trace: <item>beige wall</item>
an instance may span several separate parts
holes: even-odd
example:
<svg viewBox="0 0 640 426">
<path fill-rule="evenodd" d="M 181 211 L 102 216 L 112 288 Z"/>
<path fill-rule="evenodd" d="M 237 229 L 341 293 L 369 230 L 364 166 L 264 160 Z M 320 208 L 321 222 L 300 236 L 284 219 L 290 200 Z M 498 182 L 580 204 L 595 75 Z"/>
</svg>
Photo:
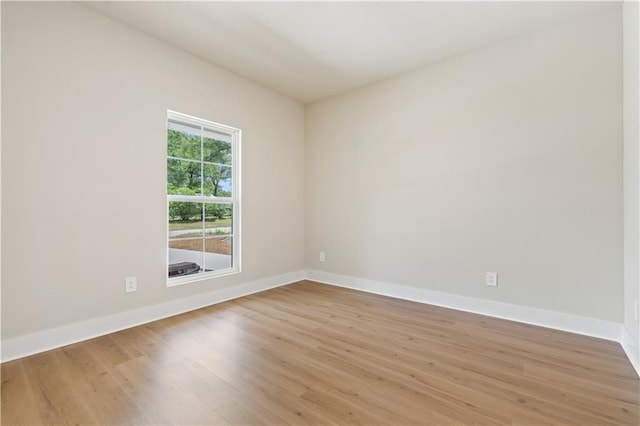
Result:
<svg viewBox="0 0 640 426">
<path fill-rule="evenodd" d="M 308 106 L 306 110 L 299 104 L 75 4 L 4 3 L 2 7 L 2 339 L 195 295 L 216 289 L 306 268 L 576 314 L 619 322 L 623 321 L 622 154 L 622 63 L 620 10 L 575 20 Z M 165 110 L 172 109 L 243 129 L 243 273 L 238 275 L 171 288 L 165 288 Z M 137 275 L 139 292 L 124 294 L 124 277 Z M 484 271 L 499 271 L 499 288 L 484 285 Z M 318 251 L 327 253 L 327 262 L 318 263 Z"/>
<path fill-rule="evenodd" d="M 1 242 L 2 228 L 2 136 L 1 138 L 2 130 L 2 112 L 1 101 L 0 104 L 0 333 L 1 335 L 2 315 L 2 302 L 1 304 L 2 296 L 2 246 Z M 2 30 L 2 5 L 0 2 L 0 67 L 2 62 L 1 58 L 2 52 L 1 34 Z M 1 83 L 0 86 L 0 101 L 2 98 L 2 94 Z M 0 83 L 2 79 L 2 74 L 0 69 Z M 1 343 L 0 345 L 0 353 L 1 351 Z"/>
<path fill-rule="evenodd" d="M 7 338 L 176 299 L 227 286 L 304 269 L 304 109 L 302 105 L 72 3 L 2 3 L 2 224 L 2 338 Z M 170 288 L 165 287 L 166 260 L 165 125 L 167 108 L 240 128 L 243 132 L 243 270 L 242 274 Z M 124 294 L 124 278 L 133 274 L 138 277 L 138 293 Z"/>
<path fill-rule="evenodd" d="M 306 246 L 307 268 L 321 271 L 541 308 L 618 322 L 622 322 L 622 94 L 621 15 L 619 6 L 606 12 L 564 23 L 423 69 L 307 106 L 306 122 Z M 496 289 L 484 285 L 484 271 L 498 271 L 500 284 Z M 318 252 L 326 251 L 326 263 L 318 262 Z"/>
<path fill-rule="evenodd" d="M 640 228 L 639 224 L 640 218 L 639 200 L 640 190 L 639 158 L 640 116 L 639 94 L 640 90 L 640 68 L 639 64 L 640 50 L 639 32 L 640 10 L 638 2 L 625 1 L 623 12 L 624 37 L 623 41 L 624 57 L 624 188 L 624 279 L 625 283 L 624 292 L 624 324 L 630 335 L 635 341 L 636 356 L 636 365 L 640 365 L 640 355 L 637 348 L 640 341 L 640 330 L 638 321 L 634 316 L 634 304 L 638 303 L 640 296 L 640 272 L 639 268 L 640 254 L 639 248 Z"/>
</svg>

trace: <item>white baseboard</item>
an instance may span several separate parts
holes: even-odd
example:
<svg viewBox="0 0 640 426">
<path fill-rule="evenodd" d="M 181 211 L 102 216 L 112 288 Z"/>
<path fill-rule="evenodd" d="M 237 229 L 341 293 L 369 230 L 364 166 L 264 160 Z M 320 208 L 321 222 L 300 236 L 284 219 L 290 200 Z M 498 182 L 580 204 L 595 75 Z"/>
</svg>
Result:
<svg viewBox="0 0 640 426">
<path fill-rule="evenodd" d="M 236 286 L 224 288 L 160 304 L 71 324 L 2 341 L 0 359 L 2 363 L 71 344 L 168 317 L 306 279 L 337 286 L 474 313 L 596 337 L 619 342 L 636 371 L 640 377 L 640 347 L 622 324 L 559 312 L 434 291 L 312 270 L 294 272 L 258 280 Z"/>
<path fill-rule="evenodd" d="M 223 288 L 200 294 L 160 304 L 84 321 L 13 338 L 2 341 L 1 361 L 5 362 L 75 343 L 92 338 L 179 314 L 226 301 L 292 283 L 305 279 L 305 271 L 298 271 L 254 281 L 236 286 Z"/>
<path fill-rule="evenodd" d="M 631 363 L 640 378 L 640 344 L 632 337 L 627 328 L 623 326 L 622 328 L 621 345 Z"/>
<path fill-rule="evenodd" d="M 620 342 L 622 335 L 622 325 L 618 323 L 559 312 L 465 296 L 370 280 L 313 270 L 307 270 L 307 279 L 327 284 L 413 301 L 499 318 L 600 338 Z"/>
</svg>

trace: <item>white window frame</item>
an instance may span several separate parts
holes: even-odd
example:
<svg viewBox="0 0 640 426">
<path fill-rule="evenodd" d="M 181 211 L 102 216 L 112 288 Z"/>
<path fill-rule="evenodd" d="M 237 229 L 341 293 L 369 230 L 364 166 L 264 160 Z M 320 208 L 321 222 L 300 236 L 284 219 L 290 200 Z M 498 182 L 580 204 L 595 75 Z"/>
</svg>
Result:
<svg viewBox="0 0 640 426">
<path fill-rule="evenodd" d="M 169 121 L 174 120 L 200 127 L 201 131 L 205 128 L 228 135 L 231 139 L 232 151 L 232 175 L 231 179 L 232 185 L 232 197 L 223 197 L 196 195 L 175 195 L 167 194 L 166 213 L 166 260 L 165 275 L 167 279 L 167 287 L 175 286 L 207 279 L 234 274 L 241 272 L 241 162 L 241 130 L 239 129 L 196 117 L 173 111 L 167 110 L 166 128 L 168 129 Z M 168 277 L 169 255 L 169 206 L 171 201 L 219 204 L 229 204 L 233 205 L 232 214 L 232 267 L 224 269 L 175 277 Z M 164 158 L 169 158 L 168 151 Z M 165 138 L 165 148 L 168 146 Z M 168 175 L 164 180 L 167 181 Z"/>
</svg>

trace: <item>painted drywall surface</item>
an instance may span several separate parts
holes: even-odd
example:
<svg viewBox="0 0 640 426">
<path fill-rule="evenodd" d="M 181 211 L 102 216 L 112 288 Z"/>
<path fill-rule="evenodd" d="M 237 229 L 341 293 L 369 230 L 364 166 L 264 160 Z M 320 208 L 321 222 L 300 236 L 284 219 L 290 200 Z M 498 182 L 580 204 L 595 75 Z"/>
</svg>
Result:
<svg viewBox="0 0 640 426">
<path fill-rule="evenodd" d="M 483 298 L 614 321 L 622 322 L 623 275 L 622 248 L 622 99 L 621 14 L 617 6 L 604 13 L 574 20 L 417 71 L 307 106 L 306 127 L 306 252 L 308 269 Z M 498 271 L 498 288 L 484 286 L 484 271 Z M 319 262 L 318 252 L 326 252 L 326 262 Z"/>
<path fill-rule="evenodd" d="M 2 234 L 2 136 L 1 138 L 2 130 L 2 120 L 1 118 L 2 114 L 1 101 L 0 103 L 0 237 Z M 0 329 L 1 331 L 2 319 L 2 305 L 1 301 L 2 277 L 2 245 L 0 242 Z M 0 1 L 0 68 L 1 68 L 2 47 L 1 44 L 2 20 L 2 4 Z M 2 99 L 2 94 L 1 83 L 0 85 L 0 99 Z M 1 82 L 1 71 L 0 69 L 0 82 Z M 0 354 L 2 348 L 0 343 Z"/>
<path fill-rule="evenodd" d="M 75 3 L 3 3 L 2 66 L 3 212 L 2 339 L 185 297 L 224 287 L 304 269 L 304 107 L 295 102 L 144 35 Z M 240 128 L 243 132 L 242 183 L 243 202 L 242 227 L 243 273 L 171 288 L 165 288 L 166 239 L 165 148 L 167 108 Z M 138 276 L 138 292 L 124 294 L 125 276 Z"/>
<path fill-rule="evenodd" d="M 639 95 L 640 91 L 640 68 L 639 64 L 640 50 L 639 16 L 640 12 L 639 3 L 627 1 L 623 5 L 623 66 L 624 142 L 624 301 L 624 324 L 632 338 L 640 343 L 640 330 L 637 321 L 634 317 L 634 303 L 640 299 L 640 271 L 639 267 L 640 255 L 639 247 L 640 229 L 639 225 L 640 217 L 639 201 L 640 191 L 639 157 L 640 115 Z"/>
</svg>

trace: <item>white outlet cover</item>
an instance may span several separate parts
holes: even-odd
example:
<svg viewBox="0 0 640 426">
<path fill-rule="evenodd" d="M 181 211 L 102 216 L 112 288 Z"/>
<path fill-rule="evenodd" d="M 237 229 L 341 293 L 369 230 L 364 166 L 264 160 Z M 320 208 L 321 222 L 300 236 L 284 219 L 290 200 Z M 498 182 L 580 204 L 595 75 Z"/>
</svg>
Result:
<svg viewBox="0 0 640 426">
<path fill-rule="evenodd" d="M 485 272 L 485 282 L 487 286 L 490 286 L 497 287 L 497 272 Z"/>
<path fill-rule="evenodd" d="M 125 293 L 129 293 L 137 291 L 137 278 L 135 277 L 128 277 L 126 278 L 125 287 Z"/>
</svg>

